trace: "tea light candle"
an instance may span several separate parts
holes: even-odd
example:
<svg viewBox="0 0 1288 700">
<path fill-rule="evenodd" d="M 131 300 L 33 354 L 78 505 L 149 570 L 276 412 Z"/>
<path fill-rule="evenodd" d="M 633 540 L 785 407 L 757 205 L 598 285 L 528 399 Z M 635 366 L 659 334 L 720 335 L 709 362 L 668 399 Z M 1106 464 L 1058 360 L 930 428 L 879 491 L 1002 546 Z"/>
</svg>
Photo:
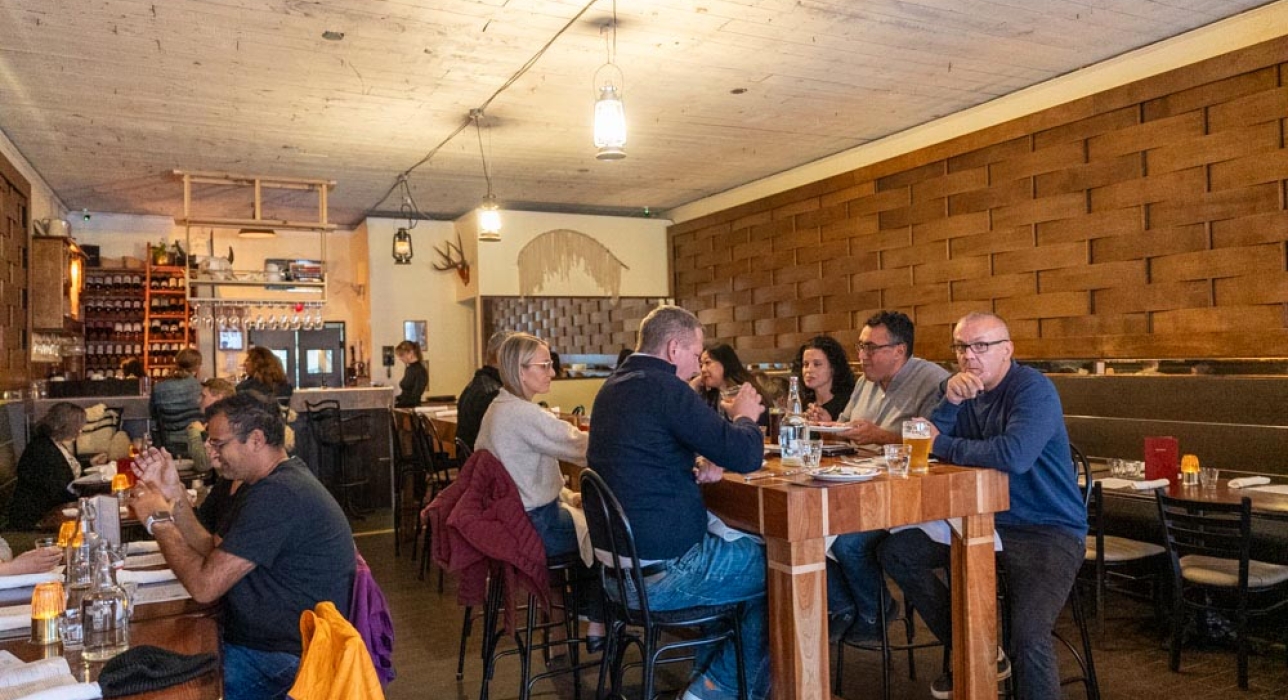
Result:
<svg viewBox="0 0 1288 700">
<path fill-rule="evenodd" d="M 34 590 L 31 605 L 31 643 L 42 645 L 54 644 L 60 641 L 58 629 L 58 620 L 65 608 L 65 599 L 63 585 L 58 581 L 37 584 Z"/>
</svg>

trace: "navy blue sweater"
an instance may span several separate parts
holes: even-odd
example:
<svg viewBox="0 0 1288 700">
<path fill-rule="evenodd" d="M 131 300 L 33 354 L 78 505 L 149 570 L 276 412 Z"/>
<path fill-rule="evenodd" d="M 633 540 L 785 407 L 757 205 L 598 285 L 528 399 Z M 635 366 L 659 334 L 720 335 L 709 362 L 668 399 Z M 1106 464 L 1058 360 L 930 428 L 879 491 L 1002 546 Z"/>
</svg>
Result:
<svg viewBox="0 0 1288 700">
<path fill-rule="evenodd" d="M 595 401 L 587 455 L 588 465 L 604 478 L 621 503 L 633 527 L 640 559 L 668 559 L 681 556 L 704 537 L 708 525 L 705 506 L 693 473 L 695 453 L 728 470 L 745 473 L 759 469 L 763 461 L 763 438 L 757 423 L 745 418 L 730 422 L 711 409 L 691 387 L 675 375 L 675 365 L 653 356 L 634 354 L 624 361 L 599 391 Z"/>
<path fill-rule="evenodd" d="M 1050 380 L 1035 369 L 1012 362 L 1010 369 L 996 388 L 957 406 L 943 399 L 930 418 L 941 432 L 933 442 L 933 454 L 954 464 L 994 468 L 1009 473 L 1010 510 L 995 515 L 997 526 L 1045 526 L 1058 527 L 1080 538 L 1086 535 L 1086 513 L 1073 464 L 1059 396 Z"/>
</svg>

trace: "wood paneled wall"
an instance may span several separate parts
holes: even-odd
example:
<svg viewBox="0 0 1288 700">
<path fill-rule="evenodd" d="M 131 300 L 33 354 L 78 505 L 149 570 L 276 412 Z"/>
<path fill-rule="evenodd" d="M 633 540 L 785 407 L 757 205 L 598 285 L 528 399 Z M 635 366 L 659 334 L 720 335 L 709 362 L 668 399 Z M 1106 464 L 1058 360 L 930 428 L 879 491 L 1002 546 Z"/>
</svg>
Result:
<svg viewBox="0 0 1288 700">
<path fill-rule="evenodd" d="M 745 361 L 787 360 L 808 337 L 826 332 L 851 345 L 869 314 L 882 308 L 903 310 L 917 322 L 917 355 L 946 360 L 952 322 L 971 310 L 991 310 L 1008 319 L 1021 357 L 1288 357 L 1288 153 L 1284 142 L 1288 112 L 1288 41 L 1286 37 L 1072 102 L 828 179 L 671 227 L 675 300 L 706 322 L 709 336 L 733 343 Z"/>
<path fill-rule="evenodd" d="M 618 299 L 579 297 L 489 297 L 484 299 L 483 335 L 485 339 L 498 329 L 531 333 L 547 341 L 553 350 L 562 355 L 579 354 L 602 354 L 616 356 L 621 348 L 635 348 L 640 323 L 650 310 L 667 300 L 658 298 L 622 298 Z"/>
<path fill-rule="evenodd" d="M 28 228 L 30 213 L 30 184 L 4 156 L 0 154 L 0 389 L 19 389 L 27 387 L 30 371 L 30 336 L 27 300 L 28 274 L 27 258 L 29 242 Z"/>
</svg>

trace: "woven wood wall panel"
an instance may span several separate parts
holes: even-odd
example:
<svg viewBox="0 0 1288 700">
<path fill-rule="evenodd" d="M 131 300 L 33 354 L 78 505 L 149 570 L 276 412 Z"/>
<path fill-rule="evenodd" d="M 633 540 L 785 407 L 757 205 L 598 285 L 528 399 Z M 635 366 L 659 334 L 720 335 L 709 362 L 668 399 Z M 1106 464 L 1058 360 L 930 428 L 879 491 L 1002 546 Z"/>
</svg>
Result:
<svg viewBox="0 0 1288 700">
<path fill-rule="evenodd" d="M 27 387 L 30 376 L 29 325 L 27 308 L 25 304 L 28 275 L 24 260 L 28 246 L 29 185 L 10 163 L 0 156 L 0 319 L 4 322 L 0 334 L 0 389 L 18 389 Z"/>
<path fill-rule="evenodd" d="M 1288 62 L 1288 38 L 1282 38 L 1073 102 L 671 228 L 676 300 L 709 324 L 709 335 L 735 345 L 747 361 L 789 360 L 800 342 L 816 332 L 853 340 L 872 311 L 888 307 L 906 312 L 918 323 L 918 355 L 945 360 L 953 321 L 969 311 L 990 310 L 1009 318 L 1021 357 L 1153 357 L 1288 356 Z"/>
<path fill-rule="evenodd" d="M 484 338 L 499 330 L 519 331 L 533 334 L 547 341 L 554 350 L 562 355 L 577 354 L 602 354 L 615 356 L 623 347 L 634 349 L 639 325 L 650 310 L 667 300 L 652 298 L 620 298 L 616 300 L 596 297 L 531 297 L 523 298 L 493 297 L 484 299 Z M 717 325 L 734 319 L 734 306 L 726 309 L 704 309 L 699 312 L 703 323 Z M 749 322 L 744 329 L 736 329 L 749 334 L 753 331 Z"/>
</svg>

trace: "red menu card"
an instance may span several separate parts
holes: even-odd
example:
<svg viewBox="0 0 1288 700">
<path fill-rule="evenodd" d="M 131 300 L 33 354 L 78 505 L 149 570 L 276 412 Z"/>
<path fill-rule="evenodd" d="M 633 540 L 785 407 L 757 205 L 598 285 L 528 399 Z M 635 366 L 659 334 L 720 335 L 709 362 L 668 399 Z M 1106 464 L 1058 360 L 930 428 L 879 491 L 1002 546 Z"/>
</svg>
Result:
<svg viewBox="0 0 1288 700">
<path fill-rule="evenodd" d="M 1168 436 L 1162 437 L 1145 437 L 1145 479 L 1150 480 L 1165 478 L 1176 484 L 1179 479 L 1179 444 L 1176 438 Z"/>
</svg>

